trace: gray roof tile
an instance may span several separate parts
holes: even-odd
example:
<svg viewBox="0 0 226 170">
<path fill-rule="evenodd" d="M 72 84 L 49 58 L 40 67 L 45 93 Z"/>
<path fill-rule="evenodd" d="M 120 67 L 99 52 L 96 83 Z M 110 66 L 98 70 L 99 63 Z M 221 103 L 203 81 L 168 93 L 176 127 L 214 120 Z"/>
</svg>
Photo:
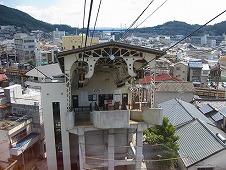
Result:
<svg viewBox="0 0 226 170">
<path fill-rule="evenodd" d="M 212 107 L 210 106 L 212 105 L 206 104 L 202 106 L 198 109 L 204 114 L 209 113 L 213 111 L 214 111 L 216 110 Z"/>
<path fill-rule="evenodd" d="M 161 82 L 163 83 L 158 83 L 156 86 L 156 91 L 160 91 L 175 92 L 194 92 L 195 89 L 193 83 L 191 82 Z"/>
<path fill-rule="evenodd" d="M 195 120 L 183 126 L 182 126 L 176 130 L 176 134 L 180 137 L 178 141 L 179 145 L 180 145 L 179 154 L 185 166 L 188 167 L 212 155 L 216 153 L 225 148 L 225 146 L 223 142 L 216 136 L 216 133 L 219 133 L 226 138 L 226 136 L 224 132 L 214 126 L 199 120 Z"/>
<path fill-rule="evenodd" d="M 158 106 L 162 108 L 163 108 L 163 115 L 167 117 L 173 125 L 177 127 L 178 126 L 182 125 L 196 118 L 198 118 L 203 121 L 210 123 L 212 123 L 206 116 L 205 117 L 201 111 L 200 111 L 193 105 L 184 101 L 177 99 L 171 99 L 171 100 L 161 103 Z"/>
</svg>

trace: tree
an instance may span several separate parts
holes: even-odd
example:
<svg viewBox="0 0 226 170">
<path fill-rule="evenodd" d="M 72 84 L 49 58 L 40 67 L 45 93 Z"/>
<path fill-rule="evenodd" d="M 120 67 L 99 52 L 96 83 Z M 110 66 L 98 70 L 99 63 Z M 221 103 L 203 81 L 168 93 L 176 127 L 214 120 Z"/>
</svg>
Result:
<svg viewBox="0 0 226 170">
<path fill-rule="evenodd" d="M 161 125 L 156 125 L 152 127 L 145 130 L 144 135 L 145 133 L 146 142 L 151 145 L 160 145 L 164 146 L 161 149 L 161 154 L 155 155 L 155 158 L 152 159 L 158 161 L 153 161 L 154 165 L 162 169 L 168 169 L 173 166 L 176 162 L 178 155 L 179 146 L 177 142 L 179 138 L 179 136 L 175 135 L 175 132 L 176 130 L 172 124 L 170 123 L 168 118 L 167 117 L 163 117 L 163 124 Z M 162 158 L 162 162 L 161 160 Z"/>
</svg>

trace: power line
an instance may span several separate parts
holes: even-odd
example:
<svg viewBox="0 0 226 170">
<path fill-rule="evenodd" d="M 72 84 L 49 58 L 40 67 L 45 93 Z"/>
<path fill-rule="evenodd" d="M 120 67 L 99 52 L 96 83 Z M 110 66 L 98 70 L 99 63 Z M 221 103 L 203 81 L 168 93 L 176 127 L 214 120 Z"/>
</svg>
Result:
<svg viewBox="0 0 226 170">
<path fill-rule="evenodd" d="M 121 39 L 125 39 L 124 38 L 129 31 L 137 21 L 149 7 L 153 2 L 155 0 L 152 0 L 148 5 L 141 13 L 133 22 L 129 27 L 128 29 L 127 27 L 127 29 L 122 36 Z"/>
<path fill-rule="evenodd" d="M 85 14 L 86 4 L 86 0 L 84 2 L 83 16 L 83 23 L 82 36 L 81 47 L 83 47 L 83 37 L 84 27 L 85 23 L 84 25 L 85 21 Z"/>
<path fill-rule="evenodd" d="M 92 32 L 92 35 L 90 45 L 91 46 L 94 34 L 95 28 L 96 30 L 96 25 L 99 13 L 102 0 L 100 0 L 98 9 L 95 21 L 94 28 Z"/>
<path fill-rule="evenodd" d="M 139 24 L 135 27 L 135 29 L 139 27 L 141 25 L 150 17 L 158 10 L 169 0 L 166 0 L 157 8 L 147 17 Z"/>
<path fill-rule="evenodd" d="M 89 33 L 89 29 L 91 14 L 92 12 L 93 0 L 91 0 L 90 5 L 89 15 L 88 19 L 87 28 L 85 42 L 85 46 L 86 48 L 88 34 Z"/>
<path fill-rule="evenodd" d="M 164 53 L 170 49 L 174 47 L 181 42 L 189 37 L 193 34 L 198 31 L 211 22 L 217 18 L 221 15 L 226 12 L 226 10 L 225 10 L 219 14 L 204 24 L 197 29 L 192 32 L 180 40 L 176 43 L 165 50 L 162 52 Z"/>
<path fill-rule="evenodd" d="M 167 51 L 172 48 L 174 47 L 181 42 L 189 37 L 193 34 L 198 31 L 205 26 L 217 18 L 221 15 L 226 12 L 226 10 L 225 10 L 219 14 L 204 24 L 197 29 L 192 32 L 180 40 L 176 43 L 165 50 L 161 52 L 163 53 L 160 55 L 163 56 L 166 52 Z M 155 58 L 151 60 L 146 63 L 145 65 L 141 66 L 138 70 L 143 68 L 147 66 L 150 62 L 154 60 Z"/>
</svg>

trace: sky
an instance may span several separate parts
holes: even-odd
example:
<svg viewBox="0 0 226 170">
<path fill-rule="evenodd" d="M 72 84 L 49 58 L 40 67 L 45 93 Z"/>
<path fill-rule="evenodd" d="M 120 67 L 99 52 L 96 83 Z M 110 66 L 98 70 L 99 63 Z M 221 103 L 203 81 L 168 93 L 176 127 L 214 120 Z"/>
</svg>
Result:
<svg viewBox="0 0 226 170">
<path fill-rule="evenodd" d="M 204 24 L 225 10 L 226 10 L 226 1 L 224 0 L 102 0 L 98 17 L 96 27 L 128 28 L 137 18 L 148 5 L 152 1 L 152 3 L 139 19 L 133 27 L 150 27 L 160 25 L 170 21 L 182 21 L 191 24 L 197 24 L 201 25 Z M 23 11 L 27 13 L 36 19 L 53 24 L 64 24 L 81 28 L 83 27 L 84 5 L 85 0 L 0 0 L 0 4 Z M 93 28 L 95 21 L 100 0 L 93 0 L 92 11 L 90 21 L 90 28 Z M 87 27 L 89 10 L 91 0 L 86 0 L 86 8 L 84 26 Z M 208 24 L 212 25 L 226 20 L 226 12 Z M 158 8 L 157 12 L 153 12 Z"/>
</svg>

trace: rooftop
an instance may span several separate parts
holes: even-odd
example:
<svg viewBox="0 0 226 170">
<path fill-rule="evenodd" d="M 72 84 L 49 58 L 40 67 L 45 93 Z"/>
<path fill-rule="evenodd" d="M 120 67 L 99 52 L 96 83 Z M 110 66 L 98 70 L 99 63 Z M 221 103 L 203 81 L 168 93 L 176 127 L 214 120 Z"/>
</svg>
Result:
<svg viewBox="0 0 226 170">
<path fill-rule="evenodd" d="M 226 139 L 226 134 L 215 126 L 211 125 L 198 119 L 197 120 L 193 120 L 192 122 L 185 124 L 187 125 L 182 126 L 176 130 L 176 134 L 180 137 L 178 141 L 179 145 L 180 145 L 179 154 L 186 168 L 187 167 L 191 166 L 194 164 L 210 156 L 219 152 L 220 151 L 225 149 L 225 141 L 220 138 L 217 134 L 219 134 L 224 138 Z"/>
</svg>

